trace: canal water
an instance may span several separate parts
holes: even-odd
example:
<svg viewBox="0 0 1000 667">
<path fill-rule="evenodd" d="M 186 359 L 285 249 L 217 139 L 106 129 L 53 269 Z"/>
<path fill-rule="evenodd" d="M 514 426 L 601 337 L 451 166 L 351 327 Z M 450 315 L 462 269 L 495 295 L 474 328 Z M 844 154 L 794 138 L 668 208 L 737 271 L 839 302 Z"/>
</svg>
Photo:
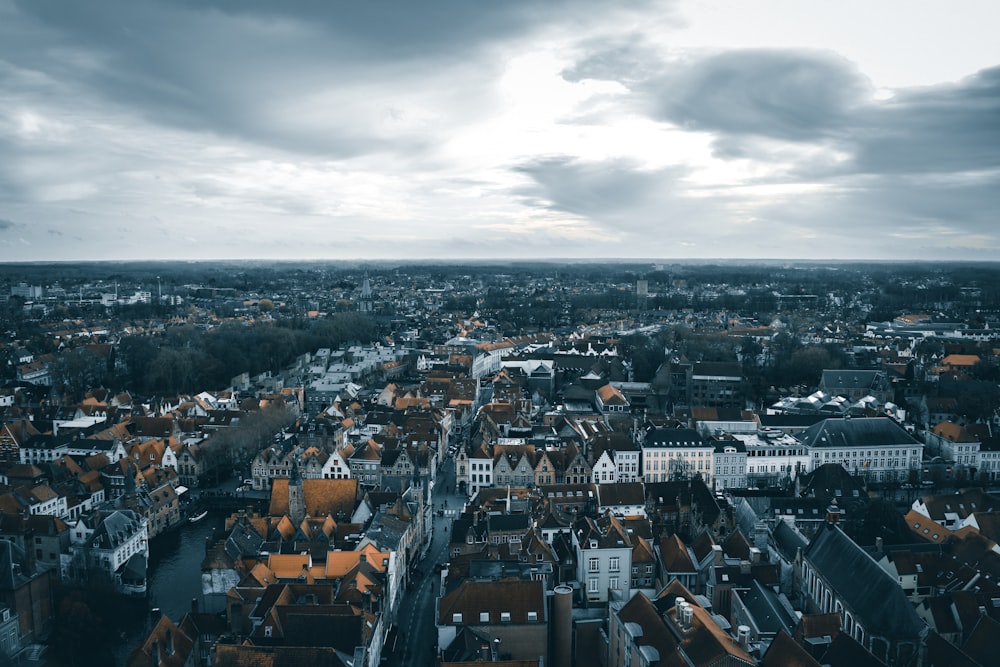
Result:
<svg viewBox="0 0 1000 667">
<path fill-rule="evenodd" d="M 172 531 L 150 540 L 147 579 L 147 597 L 140 599 L 124 599 L 121 604 L 121 616 L 118 620 L 121 631 L 121 644 L 115 648 L 116 665 L 123 665 L 129 654 L 149 632 L 157 609 L 176 623 L 192 608 L 192 599 L 197 600 L 201 611 L 213 611 L 206 607 L 201 588 L 201 564 L 205 555 L 207 543 L 213 543 L 222 537 L 227 512 L 211 512 L 202 520 L 193 524 L 187 523 Z"/>
</svg>

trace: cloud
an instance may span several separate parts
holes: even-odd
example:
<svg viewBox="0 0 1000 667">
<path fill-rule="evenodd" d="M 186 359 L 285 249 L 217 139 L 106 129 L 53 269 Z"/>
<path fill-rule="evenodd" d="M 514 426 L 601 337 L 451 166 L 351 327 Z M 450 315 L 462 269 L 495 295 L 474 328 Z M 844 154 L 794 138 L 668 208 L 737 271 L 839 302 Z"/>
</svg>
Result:
<svg viewBox="0 0 1000 667">
<path fill-rule="evenodd" d="M 3 231 L 15 229 L 20 226 L 16 223 L 9 220 L 0 218 L 0 231 Z"/>
<path fill-rule="evenodd" d="M 650 100 L 652 114 L 686 129 L 742 135 L 754 135 L 793 141 L 809 141 L 840 132 L 849 124 L 852 111 L 871 95 L 870 85 L 852 64 L 832 53 L 802 50 L 744 49 L 720 53 L 688 62 L 669 63 L 662 75 L 646 81 L 641 88 Z"/>
<path fill-rule="evenodd" d="M 958 172 L 1000 169 L 1000 66 L 981 71 L 956 83 L 898 91 L 893 98 L 871 104 L 858 115 L 853 124 L 851 136 L 846 143 L 854 145 L 856 169 L 870 173 L 897 173 Z"/>
<path fill-rule="evenodd" d="M 17 3 L 23 21 L 40 36 L 37 45 L 22 39 L 23 52 L 10 54 L 11 60 L 23 68 L 40 68 L 69 87 L 83 89 L 118 107 L 127 107 L 153 123 L 240 139 L 298 153 L 343 158 L 380 153 L 421 153 L 435 144 L 431 138 L 470 114 L 484 113 L 494 104 L 492 83 L 502 71 L 508 39 L 522 39 L 564 17 L 570 2 L 537 3 L 525 0 L 497 3 L 469 3 L 458 0 L 443 0 L 430 3 L 253 2 L 214 2 L 101 0 L 82 6 L 47 0 Z M 588 2 L 572 4 L 573 11 L 586 11 Z"/>
</svg>

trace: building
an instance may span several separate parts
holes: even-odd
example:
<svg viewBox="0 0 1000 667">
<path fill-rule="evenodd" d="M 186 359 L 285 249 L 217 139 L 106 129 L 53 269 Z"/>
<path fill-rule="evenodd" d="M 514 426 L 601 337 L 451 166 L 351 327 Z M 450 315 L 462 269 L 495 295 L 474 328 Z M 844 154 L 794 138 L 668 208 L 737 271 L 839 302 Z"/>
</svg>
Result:
<svg viewBox="0 0 1000 667">
<path fill-rule="evenodd" d="M 583 587 L 588 602 L 606 603 L 611 599 L 628 599 L 631 595 L 631 570 L 632 540 L 621 520 L 609 513 L 597 519 L 583 517 L 575 523 L 572 530 L 572 543 L 576 551 L 577 579 Z"/>
<path fill-rule="evenodd" d="M 709 440 L 714 443 L 715 449 L 712 464 L 714 469 L 712 479 L 715 488 L 721 490 L 735 488 L 746 488 L 748 483 L 748 454 L 746 445 L 738 439 L 734 438 Z"/>
<path fill-rule="evenodd" d="M 842 631 L 861 644 L 877 658 L 889 665 L 911 665 L 917 658 L 919 646 L 928 629 L 919 617 L 898 583 L 878 565 L 876 561 L 841 530 L 835 521 L 828 521 L 825 528 L 817 532 L 796 564 L 807 613 L 836 613 L 840 615 Z"/>
<path fill-rule="evenodd" d="M 438 648 L 446 652 L 461 635 L 472 633 L 497 652 L 496 659 L 515 660 L 533 660 L 541 658 L 541 664 L 548 664 L 549 628 L 544 584 L 540 581 L 509 580 L 493 581 L 477 581 L 466 579 L 439 599 L 437 609 Z"/>
<path fill-rule="evenodd" d="M 687 428 L 655 428 L 647 434 L 641 446 L 642 477 L 645 482 L 658 482 L 679 479 L 690 479 L 699 475 L 707 484 L 711 484 L 713 455 L 715 450 L 714 444 L 708 441 L 696 430 Z"/>
<path fill-rule="evenodd" d="M 688 378 L 688 393 L 692 407 L 740 408 L 744 405 L 745 384 L 739 364 L 722 362 L 699 362 L 690 367 Z"/>
<path fill-rule="evenodd" d="M 610 610 L 608 667 L 651 667 L 655 665 L 687 665 L 695 667 L 753 667 L 756 663 L 749 653 L 747 645 L 736 640 L 724 631 L 709 612 L 685 597 L 667 595 L 653 601 L 640 592 L 625 603 L 613 603 Z"/>
<path fill-rule="evenodd" d="M 145 595 L 146 589 L 146 567 L 148 552 L 148 537 L 146 519 L 133 510 L 115 510 L 107 514 L 96 512 L 79 520 L 72 528 L 70 552 L 61 563 L 63 581 L 71 582 L 97 582 L 106 584 L 120 594 L 135 596 Z"/>
<path fill-rule="evenodd" d="M 889 417 L 862 418 L 826 419 L 803 431 L 797 438 L 806 448 L 811 459 L 810 470 L 827 463 L 839 463 L 852 474 L 863 476 L 874 481 L 907 480 L 911 470 L 919 470 L 925 446 Z"/>
<path fill-rule="evenodd" d="M 845 370 L 824 370 L 821 377 L 820 389 L 834 396 L 844 396 L 855 401 L 870 395 L 877 399 L 881 405 L 894 400 L 894 390 L 886 372 L 881 370 L 843 369 Z"/>
</svg>

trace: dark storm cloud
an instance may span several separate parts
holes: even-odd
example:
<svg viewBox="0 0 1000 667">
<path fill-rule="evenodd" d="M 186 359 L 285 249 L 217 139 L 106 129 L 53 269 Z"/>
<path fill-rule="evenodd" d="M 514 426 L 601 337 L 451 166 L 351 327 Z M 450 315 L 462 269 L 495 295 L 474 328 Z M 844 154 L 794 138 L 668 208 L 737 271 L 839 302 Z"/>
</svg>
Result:
<svg viewBox="0 0 1000 667">
<path fill-rule="evenodd" d="M 664 65 L 664 73 L 637 84 L 636 91 L 645 101 L 652 116 L 687 129 L 713 133 L 713 155 L 723 159 L 763 157 L 768 149 L 757 141 L 761 139 L 822 144 L 846 153 L 851 158 L 836 166 L 813 165 L 818 170 L 833 169 L 842 173 L 949 172 L 1000 168 L 1000 68 L 987 69 L 956 83 L 900 90 L 888 99 L 877 99 L 868 80 L 848 61 L 826 52 L 756 49 L 724 52 L 687 63 Z M 586 69 L 593 70 L 596 65 L 583 62 Z"/>
<path fill-rule="evenodd" d="M 598 220 L 617 215 L 624 209 L 642 206 L 669 182 L 669 175 L 662 172 L 642 172 L 633 165 L 623 161 L 594 163 L 583 163 L 567 158 L 548 158 L 519 166 L 515 170 L 528 176 L 534 181 L 531 186 L 521 191 L 522 195 L 533 201 L 535 205 L 541 204 L 554 209 Z"/>
<path fill-rule="evenodd" d="M 706 57 L 688 64 L 672 64 L 663 74 L 644 83 L 641 91 L 650 97 L 653 115 L 687 129 L 745 135 L 757 135 L 793 141 L 807 141 L 841 131 L 850 121 L 853 109 L 869 95 L 870 85 L 848 61 L 829 53 L 797 50 L 769 50 L 755 49 L 730 51 Z"/>
<path fill-rule="evenodd" d="M 463 70 L 462 93 L 465 102 L 489 95 L 488 85 L 500 64 L 482 58 L 497 41 L 527 33 L 565 14 L 567 3 L 538 3 L 531 1 L 476 3 L 453 0 L 429 3 L 263 2 L 211 2 L 106 0 L 71 4 L 55 0 L 18 2 L 21 15 L 35 20 L 25 29 L 37 38 L 20 40 L 18 52 L 6 54 L 22 67 L 39 69 L 97 94 L 118 106 L 125 106 L 158 123 L 228 135 L 296 151 L 344 157 L 389 150 L 419 151 L 430 145 L 420 136 L 386 136 L 377 129 L 379 110 L 365 93 L 376 85 L 387 98 L 427 84 L 440 94 L 448 71 Z"/>
<path fill-rule="evenodd" d="M 870 104 L 854 121 L 851 136 L 847 143 L 856 145 L 855 167 L 863 172 L 955 172 L 1000 169 L 1000 67 L 983 70 L 957 83 L 900 91 L 891 99 Z"/>
</svg>

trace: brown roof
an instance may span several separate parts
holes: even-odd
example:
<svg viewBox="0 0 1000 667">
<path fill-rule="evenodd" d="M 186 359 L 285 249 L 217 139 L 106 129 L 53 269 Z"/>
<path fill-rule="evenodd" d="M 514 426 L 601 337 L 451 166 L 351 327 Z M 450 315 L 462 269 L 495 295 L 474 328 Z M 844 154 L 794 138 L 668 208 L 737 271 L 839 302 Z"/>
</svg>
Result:
<svg viewBox="0 0 1000 667">
<path fill-rule="evenodd" d="M 142 644 L 132 651 L 126 663 L 127 667 L 147 667 L 152 664 L 159 665 L 163 667 L 183 667 L 187 664 L 195 642 L 193 638 L 187 636 L 178 625 L 174 624 L 166 615 L 162 615 L 153 629 Z M 159 662 L 152 659 L 154 654 L 159 656 Z"/>
<path fill-rule="evenodd" d="M 304 479 L 302 482 L 306 513 L 313 517 L 342 515 L 349 518 L 356 508 L 358 485 L 355 479 Z M 288 478 L 275 478 L 272 483 L 271 497 L 269 512 L 270 516 L 282 516 L 289 513 L 288 502 Z"/>
<path fill-rule="evenodd" d="M 676 534 L 666 537 L 660 538 L 660 554 L 665 572 L 673 573 L 676 572 L 694 572 L 695 568 L 689 554 L 686 546 Z"/>
<path fill-rule="evenodd" d="M 821 638 L 827 636 L 834 638 L 840 633 L 841 625 L 840 615 L 837 613 L 829 613 L 825 614 L 805 614 L 801 617 L 799 622 L 793 633 L 796 640 L 800 642 L 806 639 L 813 638 Z"/>
<path fill-rule="evenodd" d="M 490 623 L 499 623 L 503 612 L 509 612 L 511 616 L 511 623 L 518 624 L 528 623 L 528 611 L 537 612 L 538 623 L 546 620 L 546 605 L 544 588 L 541 581 L 502 580 L 498 581 L 481 581 L 465 580 L 457 588 L 440 599 L 439 606 L 439 623 L 443 625 L 452 625 L 453 614 L 462 613 L 464 624 L 479 624 L 480 614 L 486 611 L 490 616 Z"/>
<path fill-rule="evenodd" d="M 783 630 L 780 630 L 768 648 L 761 661 L 761 667 L 820 667 L 820 663 L 807 653 L 805 649 Z"/>
<path fill-rule="evenodd" d="M 336 649 L 332 647 L 259 646 L 247 645 L 225 645 L 221 644 L 216 647 L 215 664 L 225 665 L 233 667 L 299 667 L 304 664 L 313 667 L 344 667 L 345 662 L 341 658 Z M 148 661 L 143 667 L 148 666 Z"/>
</svg>

